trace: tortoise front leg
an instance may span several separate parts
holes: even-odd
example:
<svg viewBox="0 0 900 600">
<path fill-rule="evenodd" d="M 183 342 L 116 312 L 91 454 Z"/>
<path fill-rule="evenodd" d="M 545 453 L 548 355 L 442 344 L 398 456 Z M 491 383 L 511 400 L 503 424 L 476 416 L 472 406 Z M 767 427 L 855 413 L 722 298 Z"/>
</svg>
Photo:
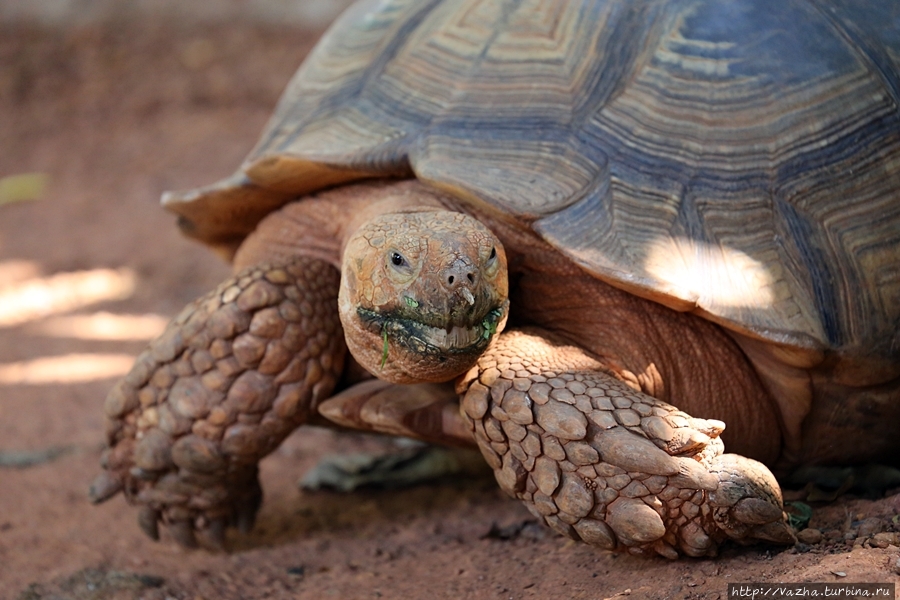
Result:
<svg viewBox="0 0 900 600">
<path fill-rule="evenodd" d="M 104 471 L 91 485 L 91 500 L 101 502 L 123 490 L 129 502 L 140 506 L 139 525 L 151 538 L 158 539 L 158 522 L 163 522 L 181 545 L 196 546 L 195 531 L 202 531 L 213 545 L 223 546 L 226 526 L 234 525 L 249 531 L 262 498 L 257 465 L 294 429 L 315 414 L 317 404 L 332 393 L 342 369 L 346 350 L 337 309 L 339 273 L 332 265 L 316 259 L 299 258 L 287 264 L 255 266 L 243 270 L 209 294 L 187 306 L 137 360 L 129 373 L 110 391 L 105 403 L 109 447 L 101 458 Z"/>
<path fill-rule="evenodd" d="M 718 436 L 725 427 L 721 422 L 694 418 L 665 403 L 629 387 L 603 369 L 602 365 L 579 349 L 556 341 L 541 332 L 532 330 L 503 333 L 460 385 L 463 413 L 501 488 L 523 501 L 533 514 L 563 535 L 605 548 L 640 554 L 653 552 L 672 559 L 682 553 L 692 556 L 711 556 L 725 538 L 747 541 L 757 539 L 788 543 L 793 539 L 784 519 L 780 490 L 773 476 L 761 463 L 736 455 L 722 455 L 724 446 Z"/>
</svg>

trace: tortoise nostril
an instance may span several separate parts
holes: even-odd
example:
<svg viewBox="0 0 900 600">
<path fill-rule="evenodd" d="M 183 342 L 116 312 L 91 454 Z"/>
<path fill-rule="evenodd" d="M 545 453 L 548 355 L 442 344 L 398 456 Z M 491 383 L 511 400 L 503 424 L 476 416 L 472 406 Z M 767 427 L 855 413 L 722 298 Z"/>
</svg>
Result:
<svg viewBox="0 0 900 600">
<path fill-rule="evenodd" d="M 471 261 L 465 258 L 458 258 L 443 269 L 442 275 L 444 284 L 448 290 L 454 290 L 458 291 L 459 288 L 473 286 L 477 280 L 478 274 L 474 268 Z"/>
<path fill-rule="evenodd" d="M 449 285 L 453 286 L 457 279 L 456 275 L 448 275 L 447 281 Z M 474 283 L 475 279 L 474 274 L 470 272 L 466 273 L 466 278 L 469 283 Z"/>
</svg>

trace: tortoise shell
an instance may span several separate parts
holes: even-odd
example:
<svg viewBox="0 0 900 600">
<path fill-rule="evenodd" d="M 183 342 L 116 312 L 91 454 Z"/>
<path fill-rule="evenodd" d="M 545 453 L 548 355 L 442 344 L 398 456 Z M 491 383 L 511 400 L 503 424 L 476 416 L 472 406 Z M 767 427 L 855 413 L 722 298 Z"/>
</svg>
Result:
<svg viewBox="0 0 900 600">
<path fill-rule="evenodd" d="M 815 365 L 831 356 L 865 366 L 846 376 L 876 381 L 900 375 L 900 4 L 893 0 L 727 0 L 507 0 L 371 0 L 352 7 L 330 29 L 293 78 L 255 149 L 235 175 L 207 188 L 165 195 L 163 204 L 180 215 L 185 232 L 214 246 L 233 248 L 271 210 L 305 193 L 367 177 L 413 177 L 453 194 L 479 211 L 524 223 L 562 253 L 602 280 L 680 311 L 692 311 L 731 330 L 778 346 L 798 364 Z"/>
</svg>

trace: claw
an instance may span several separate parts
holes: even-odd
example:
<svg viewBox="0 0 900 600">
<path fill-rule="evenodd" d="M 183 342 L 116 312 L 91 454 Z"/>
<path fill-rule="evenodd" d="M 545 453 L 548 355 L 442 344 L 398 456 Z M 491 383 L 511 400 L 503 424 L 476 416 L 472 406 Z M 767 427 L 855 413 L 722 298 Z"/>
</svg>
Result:
<svg viewBox="0 0 900 600">
<path fill-rule="evenodd" d="M 778 544 L 792 545 L 797 543 L 797 538 L 792 529 L 786 522 L 774 522 L 759 526 L 751 530 L 749 538 L 753 540 L 763 540 Z"/>
<path fill-rule="evenodd" d="M 123 487 L 122 483 L 119 479 L 112 477 L 106 470 L 97 476 L 92 483 L 89 489 L 89 497 L 91 502 L 95 504 L 101 503 L 116 495 Z"/>
<path fill-rule="evenodd" d="M 158 521 L 160 517 L 160 512 L 148 506 L 143 506 L 139 509 L 138 516 L 138 524 L 143 532 L 154 541 L 158 541 L 159 539 Z"/>
<path fill-rule="evenodd" d="M 226 529 L 227 525 L 225 520 L 220 518 L 221 519 L 213 519 L 205 531 L 205 536 L 211 546 L 220 551 L 226 551 Z"/>
<path fill-rule="evenodd" d="M 743 543 L 758 539 L 772 542 L 789 544 L 794 543 L 795 538 L 786 521 L 780 487 L 771 472 L 761 463 L 738 455 L 726 454 L 717 458 L 710 466 L 710 473 L 716 476 L 719 481 L 718 488 L 710 493 L 709 498 L 717 526 L 729 537 Z"/>
<path fill-rule="evenodd" d="M 255 473 L 254 476 L 247 484 L 249 487 L 243 497 L 235 503 L 235 525 L 241 533 L 250 533 L 255 526 L 256 516 L 263 500 L 263 493 Z"/>
<path fill-rule="evenodd" d="M 191 520 L 179 520 L 171 522 L 169 529 L 174 539 L 183 547 L 192 549 L 197 547 L 197 542 L 192 525 Z"/>
<path fill-rule="evenodd" d="M 138 467 L 133 467 L 129 470 L 129 474 L 136 479 L 147 481 L 155 481 L 158 477 L 158 475 L 152 472 L 142 469 Z"/>
<path fill-rule="evenodd" d="M 246 534 L 251 532 L 255 525 L 257 506 L 250 504 L 241 504 L 236 511 L 236 528 L 242 533 Z"/>
</svg>

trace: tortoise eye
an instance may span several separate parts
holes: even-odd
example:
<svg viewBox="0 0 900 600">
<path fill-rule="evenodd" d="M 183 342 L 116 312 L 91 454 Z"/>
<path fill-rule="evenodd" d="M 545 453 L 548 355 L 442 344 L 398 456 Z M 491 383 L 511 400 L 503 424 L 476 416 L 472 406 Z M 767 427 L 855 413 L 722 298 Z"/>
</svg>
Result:
<svg viewBox="0 0 900 600">
<path fill-rule="evenodd" d="M 395 266 L 399 267 L 408 265 L 406 260 L 402 255 L 397 252 L 392 252 L 390 256 L 391 263 Z"/>
<path fill-rule="evenodd" d="M 496 247 L 492 247 L 489 255 L 486 261 L 484 261 L 482 273 L 487 277 L 491 278 L 495 276 L 498 271 L 500 266 Z"/>
</svg>

